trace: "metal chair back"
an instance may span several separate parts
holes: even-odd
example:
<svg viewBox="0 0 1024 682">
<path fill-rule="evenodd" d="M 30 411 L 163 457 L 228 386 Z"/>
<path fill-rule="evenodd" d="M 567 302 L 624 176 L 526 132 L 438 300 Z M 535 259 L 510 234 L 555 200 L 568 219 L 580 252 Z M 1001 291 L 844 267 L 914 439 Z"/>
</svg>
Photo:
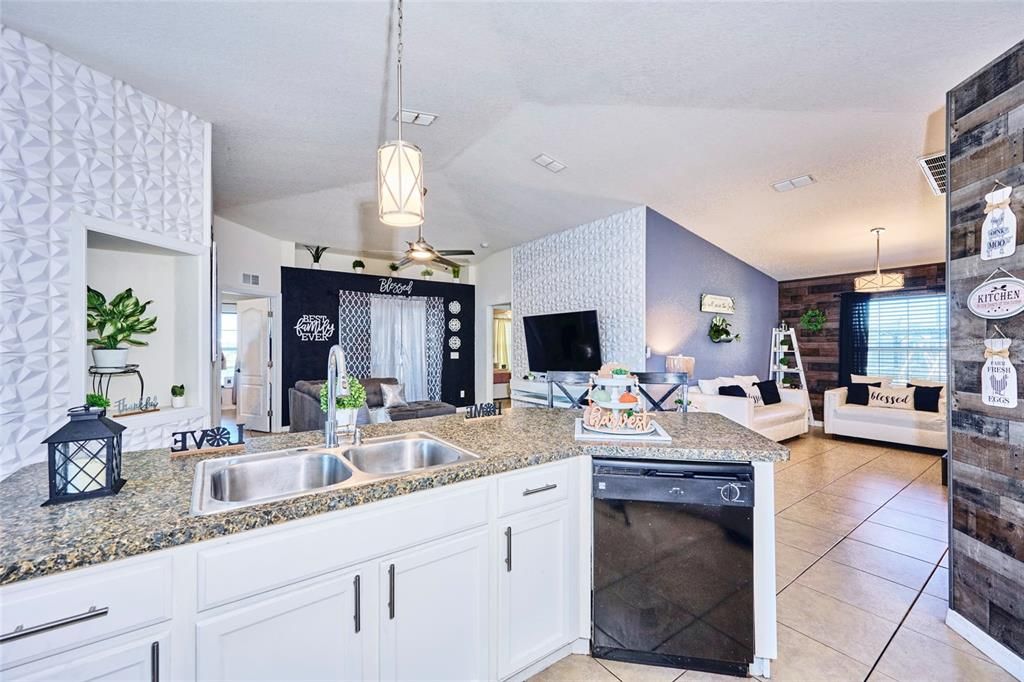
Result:
<svg viewBox="0 0 1024 682">
<path fill-rule="evenodd" d="M 587 372 L 553 371 L 548 371 L 547 376 L 547 406 L 551 408 L 555 407 L 554 398 L 554 390 L 556 386 L 570 402 L 571 408 L 582 409 L 589 392 L 589 385 L 591 373 Z M 571 385 L 582 385 L 586 387 L 577 398 L 565 387 Z"/>
<path fill-rule="evenodd" d="M 688 373 L 648 372 L 636 372 L 639 391 L 651 406 L 652 411 L 666 411 L 666 407 L 662 404 L 671 397 L 679 387 L 683 389 L 683 410 L 688 412 L 686 403 L 687 399 L 689 378 Z M 657 385 L 671 386 L 659 399 L 655 399 L 645 388 Z"/>
</svg>

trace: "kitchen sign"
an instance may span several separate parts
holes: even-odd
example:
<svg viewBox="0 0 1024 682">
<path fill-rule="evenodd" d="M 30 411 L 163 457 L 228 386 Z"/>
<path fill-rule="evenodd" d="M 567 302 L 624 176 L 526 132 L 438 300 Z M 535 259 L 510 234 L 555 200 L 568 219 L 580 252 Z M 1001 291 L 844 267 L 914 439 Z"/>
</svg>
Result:
<svg viewBox="0 0 1024 682">
<path fill-rule="evenodd" d="M 1000 267 L 982 283 L 971 292 L 968 301 L 968 309 L 977 316 L 986 319 L 1002 319 L 1012 317 L 1024 310 L 1024 281 L 1014 276 Z M 995 277 L 1002 272 L 1005 276 Z"/>
<path fill-rule="evenodd" d="M 701 294 L 700 305 L 701 312 L 709 312 L 717 314 L 735 314 L 735 301 L 733 297 L 709 294 Z"/>
</svg>

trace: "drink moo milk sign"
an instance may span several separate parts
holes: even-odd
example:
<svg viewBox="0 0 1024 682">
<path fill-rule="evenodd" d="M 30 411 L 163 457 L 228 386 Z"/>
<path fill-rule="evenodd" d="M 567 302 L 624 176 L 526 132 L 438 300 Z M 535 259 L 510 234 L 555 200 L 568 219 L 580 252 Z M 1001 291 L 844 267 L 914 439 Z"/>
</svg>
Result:
<svg viewBox="0 0 1024 682">
<path fill-rule="evenodd" d="M 971 292 L 968 302 L 969 310 L 979 317 L 987 319 L 1002 319 L 1011 317 L 1024 310 L 1024 281 L 1003 271 L 1006 276 L 990 278 L 977 287 Z"/>
</svg>

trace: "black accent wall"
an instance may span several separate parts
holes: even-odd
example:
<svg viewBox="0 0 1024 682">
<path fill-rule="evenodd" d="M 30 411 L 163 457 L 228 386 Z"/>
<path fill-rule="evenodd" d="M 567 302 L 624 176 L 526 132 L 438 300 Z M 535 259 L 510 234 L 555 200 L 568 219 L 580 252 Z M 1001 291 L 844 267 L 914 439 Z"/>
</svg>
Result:
<svg viewBox="0 0 1024 682">
<path fill-rule="evenodd" d="M 474 369 L 475 289 L 472 285 L 289 267 L 282 267 L 281 278 L 282 300 L 282 384 L 276 401 L 282 410 L 282 425 L 289 425 L 288 391 L 298 380 L 325 379 L 329 347 L 338 342 L 338 290 L 422 297 L 441 297 L 444 301 L 446 327 L 442 369 L 442 401 L 458 406 L 474 404 Z M 326 317 L 334 327 L 330 335 L 322 340 L 302 339 L 295 328 L 304 315 L 318 315 Z M 457 334 L 462 343 L 457 352 L 448 347 L 448 339 L 453 335 L 446 326 L 455 317 L 462 324 Z M 461 310 L 456 314 L 450 313 L 450 303 L 457 301 Z"/>
</svg>

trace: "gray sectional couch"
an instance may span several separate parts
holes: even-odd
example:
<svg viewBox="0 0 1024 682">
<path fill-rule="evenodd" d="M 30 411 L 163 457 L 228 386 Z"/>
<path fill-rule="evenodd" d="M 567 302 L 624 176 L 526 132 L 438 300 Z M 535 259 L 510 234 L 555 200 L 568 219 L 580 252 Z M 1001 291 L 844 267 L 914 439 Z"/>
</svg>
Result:
<svg viewBox="0 0 1024 682">
<path fill-rule="evenodd" d="M 320 410 L 320 390 L 325 380 L 299 380 L 289 391 L 289 431 L 294 432 L 323 430 L 326 422 L 326 414 Z M 386 409 L 387 416 L 392 421 L 396 421 L 456 413 L 456 409 L 453 405 L 438 401 L 411 401 L 407 406 Z M 362 424 L 371 423 L 370 410 L 383 409 L 383 392 L 380 384 L 398 384 L 397 379 L 389 377 L 383 378 L 368 378 L 359 380 L 366 390 L 367 396 L 367 405 L 360 409 L 357 422 Z"/>
</svg>

